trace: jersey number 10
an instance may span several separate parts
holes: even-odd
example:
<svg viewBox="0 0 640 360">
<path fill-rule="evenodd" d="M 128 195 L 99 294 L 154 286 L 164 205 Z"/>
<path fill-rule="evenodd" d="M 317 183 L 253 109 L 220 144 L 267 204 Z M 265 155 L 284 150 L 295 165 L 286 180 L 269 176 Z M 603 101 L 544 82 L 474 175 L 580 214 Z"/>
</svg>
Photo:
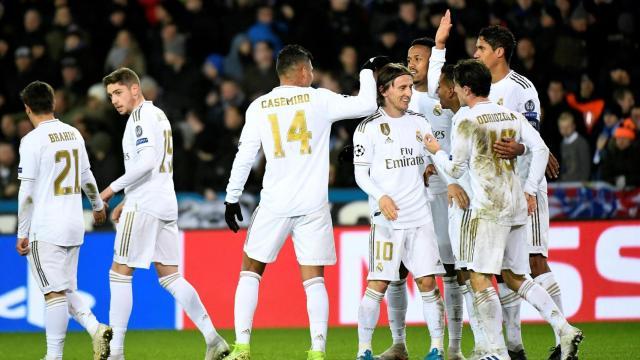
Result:
<svg viewBox="0 0 640 360">
<path fill-rule="evenodd" d="M 307 130 L 306 116 L 304 110 L 297 110 L 287 133 L 287 142 L 301 141 L 300 154 L 304 155 L 311 154 L 311 149 L 309 141 L 312 137 L 312 133 Z M 268 118 L 271 124 L 272 135 L 274 142 L 274 158 L 281 158 L 285 157 L 285 153 L 283 149 L 280 134 L 279 124 L 277 114 L 269 114 Z"/>
<path fill-rule="evenodd" d="M 80 194 L 79 173 L 78 169 L 79 165 L 78 154 L 78 149 L 72 149 L 73 159 L 73 163 L 75 171 L 75 179 L 74 186 L 62 186 L 62 183 L 68 175 L 71 167 L 71 153 L 67 150 L 60 150 L 55 153 L 55 162 L 58 163 L 64 160 L 65 164 L 62 170 L 54 181 L 54 195 L 56 196 L 76 194 Z"/>
</svg>

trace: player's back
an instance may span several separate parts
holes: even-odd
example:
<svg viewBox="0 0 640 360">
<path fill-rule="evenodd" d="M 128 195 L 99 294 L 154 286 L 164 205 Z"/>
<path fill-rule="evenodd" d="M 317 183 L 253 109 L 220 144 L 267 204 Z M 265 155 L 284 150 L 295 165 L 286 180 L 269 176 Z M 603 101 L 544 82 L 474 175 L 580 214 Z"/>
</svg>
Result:
<svg viewBox="0 0 640 360">
<path fill-rule="evenodd" d="M 470 148 L 470 178 L 473 191 L 472 206 L 478 217 L 492 220 L 505 225 L 514 225 L 526 223 L 527 210 L 523 190 L 515 170 L 515 160 L 499 159 L 493 149 L 492 145 L 499 137 L 514 137 L 516 141 L 520 139 L 522 121 L 516 114 L 505 108 L 487 101 L 477 104 L 464 113 L 464 118 L 459 122 L 456 135 L 468 139 Z"/>
<path fill-rule="evenodd" d="M 254 101 L 247 111 L 245 129 L 257 129 L 267 162 L 261 194 L 261 204 L 276 214 L 283 216 L 293 216 L 307 214 L 324 206 L 328 200 L 329 150 L 329 141 L 331 125 L 336 119 L 331 118 L 331 106 L 340 106 L 330 101 L 337 95 L 325 89 L 316 89 L 309 87 L 279 86 Z"/>
<path fill-rule="evenodd" d="M 83 139 L 78 131 L 74 128 L 57 120 L 43 121 L 33 130 L 22 139 L 20 152 L 21 156 L 19 174 L 21 180 L 32 180 L 35 184 L 32 199 L 34 207 L 29 235 L 31 241 L 44 241 L 63 246 L 73 246 L 82 244 L 84 233 L 84 225 L 82 207 L 81 173 L 90 167 Z"/>
<path fill-rule="evenodd" d="M 139 151 L 146 147 L 151 148 L 154 153 L 154 165 L 151 171 L 138 181 L 125 188 L 126 206 L 134 206 L 137 210 L 147 213 L 164 220 L 177 220 L 177 202 L 173 180 L 173 141 L 171 125 L 164 112 L 149 101 L 145 101 L 132 112 L 127 122 L 122 142 L 125 164 L 125 169 L 131 166 L 135 166 Z"/>
</svg>

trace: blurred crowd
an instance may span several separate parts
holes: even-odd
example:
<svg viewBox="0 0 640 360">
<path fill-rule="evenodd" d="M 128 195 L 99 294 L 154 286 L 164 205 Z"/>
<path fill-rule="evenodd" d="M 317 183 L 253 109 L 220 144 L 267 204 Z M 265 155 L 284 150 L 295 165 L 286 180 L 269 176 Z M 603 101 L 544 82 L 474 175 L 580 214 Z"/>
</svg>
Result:
<svg viewBox="0 0 640 360">
<path fill-rule="evenodd" d="M 634 0 L 318 0 L 99 0 L 0 0 L 0 198 L 14 198 L 17 194 L 16 168 L 19 139 L 31 130 L 19 97 L 20 90 L 34 79 L 50 82 L 55 90 L 57 118 L 78 128 L 85 138 L 99 187 L 103 188 L 123 172 L 120 142 L 126 119 L 113 111 L 100 81 L 105 74 L 124 65 L 141 75 L 143 94 L 166 112 L 174 128 L 174 178 L 177 191 L 197 191 L 210 198 L 225 188 L 249 102 L 278 85 L 274 57 L 285 43 L 300 43 L 314 54 L 315 85 L 346 94 L 357 93 L 359 65 L 371 55 L 387 55 L 399 62 L 404 62 L 410 42 L 417 37 L 433 36 L 444 12 L 450 8 L 454 26 L 447 44 L 447 58 L 450 63 L 473 56 L 478 30 L 492 23 L 508 26 L 519 41 L 510 66 L 535 84 L 543 107 L 541 134 L 561 163 L 560 181 L 603 180 L 620 187 L 640 186 L 640 148 L 639 144 L 640 96 L 640 8 Z M 330 186 L 355 187 L 351 165 L 338 163 L 338 152 L 349 142 L 357 121 L 342 121 L 333 127 Z M 257 162 L 246 188 L 250 191 L 259 191 L 264 160 Z"/>
</svg>

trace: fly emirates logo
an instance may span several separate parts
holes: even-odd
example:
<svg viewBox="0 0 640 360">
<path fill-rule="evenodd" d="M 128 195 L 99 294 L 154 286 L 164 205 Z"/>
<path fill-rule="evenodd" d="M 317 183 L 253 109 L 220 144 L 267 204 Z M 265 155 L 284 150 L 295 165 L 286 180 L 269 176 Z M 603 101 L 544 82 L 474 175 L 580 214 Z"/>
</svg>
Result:
<svg viewBox="0 0 640 360">
<path fill-rule="evenodd" d="M 425 162 L 424 157 L 425 156 L 421 154 L 413 157 L 414 148 L 408 148 L 404 147 L 400 149 L 400 155 L 403 157 L 399 159 L 385 159 L 385 165 L 386 169 L 393 169 L 406 167 L 411 166 L 423 165 Z"/>
</svg>

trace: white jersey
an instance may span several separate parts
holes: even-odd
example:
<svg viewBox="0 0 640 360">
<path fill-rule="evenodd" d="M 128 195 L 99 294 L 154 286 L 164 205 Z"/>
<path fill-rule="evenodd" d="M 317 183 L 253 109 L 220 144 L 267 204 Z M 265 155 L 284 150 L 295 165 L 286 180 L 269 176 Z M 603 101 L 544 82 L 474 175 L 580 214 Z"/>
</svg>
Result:
<svg viewBox="0 0 640 360">
<path fill-rule="evenodd" d="M 455 183 L 462 187 L 470 200 L 473 196 L 473 190 L 471 186 L 470 176 L 467 170 L 459 179 L 455 179 Z M 456 114 L 453 117 L 451 121 L 452 127 L 450 134 L 450 140 L 453 144 L 456 134 L 456 129 L 461 119 L 464 119 L 464 113 L 470 109 L 466 106 L 460 108 Z M 442 171 L 446 176 L 446 171 Z M 450 150 L 448 153 L 451 154 Z M 441 148 L 444 149 L 444 147 Z M 450 160 L 451 156 L 450 154 Z"/>
<path fill-rule="evenodd" d="M 84 228 L 81 188 L 81 174 L 89 169 L 90 165 L 83 138 L 77 129 L 54 118 L 53 120 L 43 121 L 23 138 L 20 145 L 20 161 L 18 171 L 18 179 L 25 181 L 33 181 L 35 186 L 32 195 L 33 209 L 29 231 L 29 241 L 42 241 L 61 246 L 75 246 L 83 244 Z"/>
<path fill-rule="evenodd" d="M 370 115 L 375 109 L 376 91 L 372 70 L 363 70 L 360 74 L 360 92 L 358 96 L 344 96 L 325 89 L 315 89 L 310 87 L 280 86 L 253 101 L 246 112 L 246 120 L 240 139 L 239 148 L 234 161 L 227 189 L 226 202 L 238 202 L 257 152 L 262 146 L 266 159 L 266 167 L 261 194 L 260 206 L 267 209 L 276 216 L 289 217 L 310 214 L 324 207 L 328 202 L 329 144 L 331 126 L 334 121 Z"/>
<path fill-rule="evenodd" d="M 135 164 L 140 151 L 144 148 L 152 148 L 154 152 L 154 168 L 137 181 L 125 187 L 125 199 L 127 207 L 132 207 L 139 211 L 146 213 L 163 220 L 177 220 L 177 202 L 173 180 L 173 145 L 171 125 L 164 112 L 149 101 L 143 101 L 130 115 L 127 122 L 122 141 L 122 145 L 124 158 L 125 172 L 131 171 Z"/>
<path fill-rule="evenodd" d="M 432 134 L 431 128 L 423 116 L 413 113 L 407 113 L 399 118 L 391 118 L 380 108 L 376 113 L 361 122 L 354 133 L 354 165 L 358 167 L 363 166 L 369 168 L 369 178 L 377 189 L 373 192 L 360 184 L 364 191 L 368 193 L 371 212 L 374 217 L 374 221 L 383 220 L 381 215 L 379 220 L 374 216 L 380 212 L 377 199 L 374 193 L 388 195 L 395 203 L 399 209 L 397 220 L 390 222 L 386 225 L 396 229 L 403 229 L 421 226 L 430 221 L 431 215 L 423 180 L 423 174 L 427 165 L 431 160 L 423 144 L 425 134 Z"/>
<path fill-rule="evenodd" d="M 540 131 L 540 122 L 541 108 L 538 94 L 533 84 L 525 77 L 511 70 L 504 78 L 497 82 L 492 84 L 489 96 L 490 100 L 499 105 L 504 106 L 510 110 L 521 113 L 528 121 L 535 130 Z M 528 176 L 529 166 L 531 160 L 531 153 L 527 152 L 518 158 L 518 173 L 523 185 Z M 547 192 L 547 179 L 543 177 L 538 187 L 538 191 Z"/>
<path fill-rule="evenodd" d="M 477 217 L 487 219 L 506 226 L 526 224 L 528 214 L 524 191 L 534 195 L 537 186 L 544 175 L 548 151 L 538 133 L 529 126 L 523 115 L 488 101 L 478 103 L 465 111 L 460 111 L 455 116 L 456 132 L 452 146 L 452 161 L 446 152 L 440 150 L 436 155 L 436 161 L 451 175 L 457 178 L 469 169 L 473 194 L 471 206 Z M 492 145 L 498 137 L 511 137 L 529 147 L 532 154 L 531 171 L 522 187 L 515 171 L 515 160 L 506 160 L 498 158 L 494 152 Z"/>
<path fill-rule="evenodd" d="M 414 90 L 409 105 L 410 110 L 421 114 L 425 116 L 431 127 L 434 136 L 437 140 L 443 150 L 450 153 L 450 143 L 453 112 L 448 109 L 443 109 L 439 101 L 426 93 Z M 428 192 L 433 195 L 441 194 L 447 191 L 447 185 L 453 181 L 442 171 L 438 171 L 438 176 L 433 176 L 429 178 L 429 183 Z"/>
</svg>

